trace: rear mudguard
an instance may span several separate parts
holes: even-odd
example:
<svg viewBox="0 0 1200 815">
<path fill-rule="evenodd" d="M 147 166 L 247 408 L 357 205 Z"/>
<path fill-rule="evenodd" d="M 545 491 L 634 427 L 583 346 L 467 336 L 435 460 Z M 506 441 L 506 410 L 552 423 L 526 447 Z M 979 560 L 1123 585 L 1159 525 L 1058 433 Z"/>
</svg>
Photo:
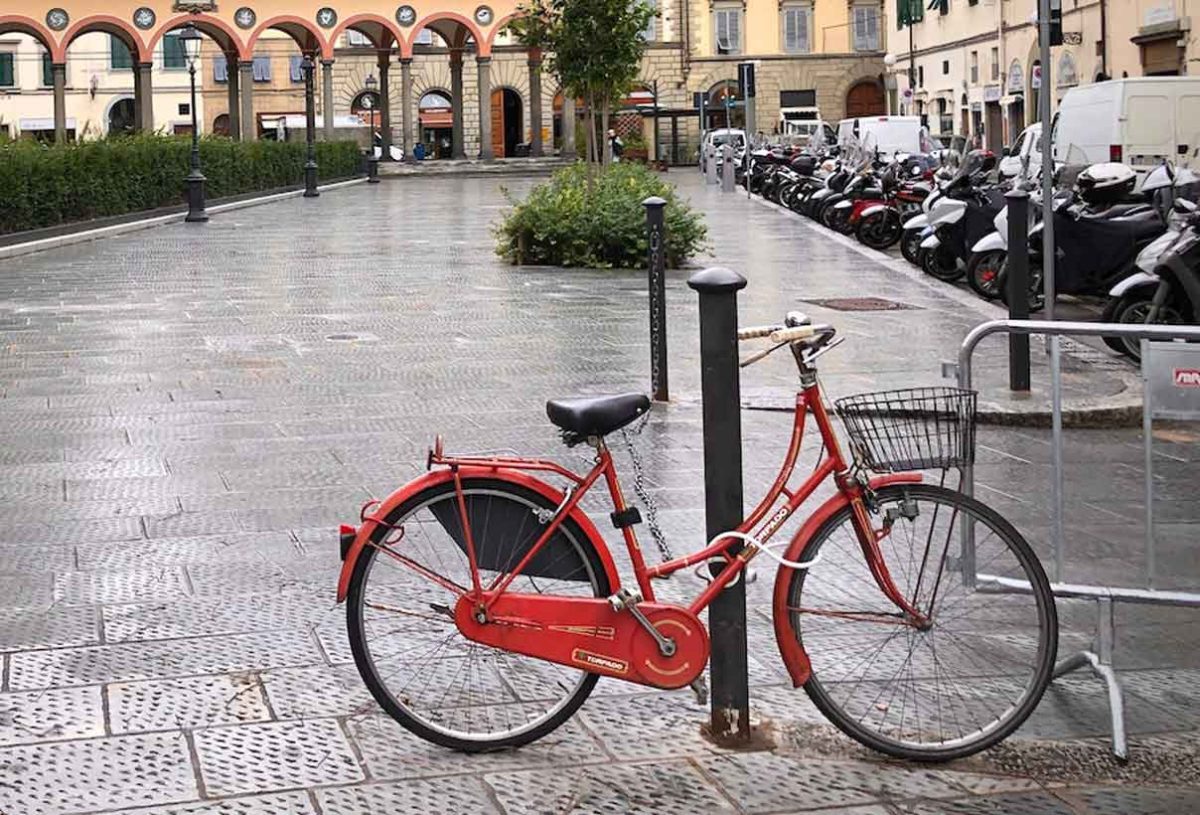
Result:
<svg viewBox="0 0 1200 815">
<path fill-rule="evenodd" d="M 935 233 L 924 238 L 921 243 L 920 248 L 928 250 L 935 249 L 941 245 L 941 240 Z"/>
<path fill-rule="evenodd" d="M 972 253 L 976 254 L 993 251 L 1006 251 L 1007 247 L 1004 238 L 997 232 L 993 232 L 986 235 L 978 241 L 975 244 L 971 249 Z"/>
<path fill-rule="evenodd" d="M 344 528 L 344 534 L 353 533 L 353 541 L 347 548 L 337 587 L 337 603 L 344 602 L 358 557 L 384 519 L 399 506 L 421 491 L 453 480 L 454 474 L 452 470 L 444 469 L 430 472 L 404 485 L 372 510 L 369 516 L 357 530 Z M 464 481 L 477 478 L 505 481 L 530 489 L 544 496 L 555 506 L 562 505 L 564 494 L 552 486 L 523 472 L 502 468 L 464 466 L 457 469 Z M 596 527 L 581 509 L 577 507 L 569 517 L 575 521 L 596 550 L 606 573 L 612 591 L 616 592 L 620 586 L 620 577 L 609 551 Z"/>
<path fill-rule="evenodd" d="M 800 687 L 808 681 L 811 673 L 811 660 L 800 643 L 792 626 L 788 606 L 788 591 L 794 569 L 781 565 L 777 572 L 773 600 L 773 617 L 777 643 L 781 656 L 795 687 Z M 825 522 L 849 503 L 849 499 L 840 491 L 819 507 L 796 533 L 783 556 L 784 560 L 800 561 L 804 550 L 813 536 Z M 920 483 L 922 479 L 921 473 L 899 473 L 870 479 L 869 486 L 873 491 L 892 484 L 905 483 Z M 865 561 L 863 567 L 865 572 L 867 568 Z"/>
</svg>

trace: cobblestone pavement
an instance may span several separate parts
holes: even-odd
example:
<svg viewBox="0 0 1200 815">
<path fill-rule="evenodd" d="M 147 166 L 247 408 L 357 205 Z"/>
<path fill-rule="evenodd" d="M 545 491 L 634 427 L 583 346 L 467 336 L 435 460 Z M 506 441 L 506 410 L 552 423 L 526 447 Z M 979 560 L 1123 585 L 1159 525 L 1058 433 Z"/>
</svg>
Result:
<svg viewBox="0 0 1200 815">
<path fill-rule="evenodd" d="M 881 761 L 832 733 L 800 692 L 789 688 L 768 627 L 769 573 L 751 585 L 751 679 L 755 713 L 778 745 L 772 752 L 734 753 L 713 749 L 698 735 L 705 713 L 688 693 L 648 693 L 604 680 L 573 722 L 539 743 L 516 752 L 464 757 L 418 741 L 377 711 L 356 674 L 333 589 L 339 566 L 334 526 L 416 474 L 435 431 L 446 435 L 451 450 L 512 447 L 577 464 L 543 416 L 547 396 L 646 388 L 648 370 L 645 274 L 504 267 L 490 254 L 489 226 L 505 206 L 498 180 L 446 178 L 396 181 L 229 213 L 200 228 L 182 224 L 7 261 L 0 268 L 0 650 L 0 812 L 10 815 L 99 812 L 189 813 L 779 812 L 908 813 L 1182 813 L 1200 810 L 1196 730 L 1200 722 L 1200 620 L 1193 611 L 1121 607 L 1116 655 L 1126 683 L 1134 755 L 1124 768 L 1106 758 L 1107 711 L 1101 685 L 1080 674 L 1058 682 L 1016 739 L 982 757 L 952 767 L 926 768 Z M 900 380 L 931 382 L 967 328 L 990 313 L 940 284 L 896 273 L 778 212 L 704 188 L 687 172 L 671 175 L 711 218 L 716 261 L 746 273 L 742 322 L 766 322 L 797 306 L 838 325 L 849 341 L 822 361 L 833 396 Z M 1138 582 L 1142 448 L 1134 431 L 1070 431 L 1068 451 L 1068 579 Z M 703 496 L 695 297 L 679 272 L 668 283 L 673 404 L 657 409 L 640 440 L 666 532 L 678 552 L 701 544 Z M 1046 554 L 1049 452 L 1042 430 L 984 429 L 980 437 L 979 494 L 1015 521 Z M 1164 428 L 1156 441 L 1162 575 L 1172 587 L 1196 586 L 1196 429 Z M 770 482 L 788 417 L 750 410 L 744 414 L 748 498 Z M 1085 604 L 1063 602 L 1063 652 L 1088 644 L 1093 611 Z M 849 295 L 887 297 L 913 308 L 870 313 L 833 311 L 812 301 Z M 746 371 L 747 390 L 777 391 L 793 381 L 786 364 L 774 360 Z M 676 595 L 694 593 L 699 585 L 681 574 Z M 984 365 L 1000 366 L 995 343 Z"/>
</svg>

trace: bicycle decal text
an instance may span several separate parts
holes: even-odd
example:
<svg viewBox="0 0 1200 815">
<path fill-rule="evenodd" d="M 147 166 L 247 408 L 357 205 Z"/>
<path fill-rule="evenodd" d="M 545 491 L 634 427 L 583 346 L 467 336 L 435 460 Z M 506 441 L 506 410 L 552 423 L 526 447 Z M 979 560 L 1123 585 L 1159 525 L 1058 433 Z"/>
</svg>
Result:
<svg viewBox="0 0 1200 815">
<path fill-rule="evenodd" d="M 585 651 L 577 648 L 572 653 L 572 660 L 580 664 L 603 669 L 607 671 L 619 674 L 625 674 L 629 672 L 629 664 L 625 661 Z"/>
</svg>

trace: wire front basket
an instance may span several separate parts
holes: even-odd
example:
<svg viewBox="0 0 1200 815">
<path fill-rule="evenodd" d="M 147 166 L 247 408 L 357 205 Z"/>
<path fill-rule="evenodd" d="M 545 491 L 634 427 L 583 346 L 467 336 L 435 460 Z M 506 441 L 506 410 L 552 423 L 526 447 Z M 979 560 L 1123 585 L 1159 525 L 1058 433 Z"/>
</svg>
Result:
<svg viewBox="0 0 1200 815">
<path fill-rule="evenodd" d="M 961 468 L 974 462 L 977 392 L 947 387 L 926 387 L 860 394 L 836 400 L 835 406 L 849 436 L 854 457 L 864 468 L 878 472 Z"/>
</svg>

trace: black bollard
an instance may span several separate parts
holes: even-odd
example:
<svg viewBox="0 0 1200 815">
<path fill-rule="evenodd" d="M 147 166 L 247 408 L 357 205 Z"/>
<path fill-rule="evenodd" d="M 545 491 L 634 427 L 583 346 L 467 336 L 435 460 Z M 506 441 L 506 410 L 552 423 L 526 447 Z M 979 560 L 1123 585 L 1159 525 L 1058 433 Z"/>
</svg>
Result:
<svg viewBox="0 0 1200 815">
<path fill-rule="evenodd" d="M 651 380 L 653 400 L 663 402 L 668 401 L 668 367 L 665 290 L 665 199 L 653 196 L 642 201 L 646 211 L 648 243 Z"/>
<path fill-rule="evenodd" d="M 1026 320 L 1029 316 L 1029 267 L 1028 222 L 1029 194 L 1022 190 L 1013 190 L 1006 194 L 1008 224 L 1007 291 L 1009 319 Z M 1027 334 L 1009 333 L 1009 376 L 1010 390 L 1029 392 L 1031 385 L 1030 356 L 1030 340 Z"/>
<path fill-rule="evenodd" d="M 376 184 L 380 183 L 378 172 L 379 159 L 372 154 L 368 158 L 368 183 L 372 184 Z"/>
<path fill-rule="evenodd" d="M 737 291 L 746 286 L 744 277 L 726 268 L 710 268 L 692 275 L 687 284 L 699 293 L 703 415 L 704 468 L 706 501 L 706 532 L 708 539 L 736 528 L 743 519 L 743 494 L 738 351 L 737 346 Z M 712 683 L 711 710 L 711 736 L 716 743 L 729 746 L 747 743 L 750 739 L 745 593 L 744 578 L 738 580 L 716 596 L 708 611 L 712 647 L 710 663 Z M 742 549 L 741 541 L 729 540 L 730 551 Z"/>
</svg>

